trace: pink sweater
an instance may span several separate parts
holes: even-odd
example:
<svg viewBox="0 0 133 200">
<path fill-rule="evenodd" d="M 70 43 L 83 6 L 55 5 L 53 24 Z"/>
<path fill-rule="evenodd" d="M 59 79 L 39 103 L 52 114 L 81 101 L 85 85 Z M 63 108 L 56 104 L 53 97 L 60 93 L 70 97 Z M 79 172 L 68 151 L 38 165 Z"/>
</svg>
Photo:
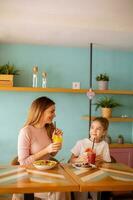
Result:
<svg viewBox="0 0 133 200">
<path fill-rule="evenodd" d="M 52 142 L 50 138 L 48 136 L 45 128 L 36 128 L 30 125 L 27 126 L 21 129 L 18 138 L 18 159 L 20 163 L 20 165 L 25 165 L 30 164 L 35 161 L 34 156 L 34 154 L 38 152 L 46 147 Z M 49 159 L 49 155 L 45 155 L 42 159 Z"/>
</svg>

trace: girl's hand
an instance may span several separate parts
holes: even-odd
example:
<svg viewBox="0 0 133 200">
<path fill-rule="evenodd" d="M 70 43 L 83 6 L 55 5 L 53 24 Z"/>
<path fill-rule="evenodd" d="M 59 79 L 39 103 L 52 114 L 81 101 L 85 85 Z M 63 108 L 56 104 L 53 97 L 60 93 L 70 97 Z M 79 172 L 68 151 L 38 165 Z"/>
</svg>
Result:
<svg viewBox="0 0 133 200">
<path fill-rule="evenodd" d="M 102 154 L 98 155 L 96 157 L 96 166 L 98 166 L 102 164 L 104 162 Z"/>
<path fill-rule="evenodd" d="M 60 143 L 52 143 L 45 148 L 48 154 L 49 153 L 50 155 L 50 153 L 57 152 L 62 148 L 62 144 Z"/>
<path fill-rule="evenodd" d="M 96 158 L 96 162 L 99 161 L 103 161 L 103 157 L 101 153 L 100 155 L 97 155 Z"/>
</svg>

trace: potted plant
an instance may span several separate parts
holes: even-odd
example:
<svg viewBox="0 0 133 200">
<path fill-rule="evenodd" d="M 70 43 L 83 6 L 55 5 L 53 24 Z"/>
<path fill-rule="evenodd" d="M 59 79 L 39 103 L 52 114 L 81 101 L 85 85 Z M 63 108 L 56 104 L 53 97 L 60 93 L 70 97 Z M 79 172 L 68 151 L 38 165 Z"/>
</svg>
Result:
<svg viewBox="0 0 133 200">
<path fill-rule="evenodd" d="M 123 144 L 124 142 L 124 137 L 120 134 L 119 136 L 118 134 L 117 143 L 119 144 Z"/>
<path fill-rule="evenodd" d="M 18 75 L 19 74 L 19 70 L 16 70 L 14 65 L 12 65 L 10 63 L 0 66 L 0 86 L 13 86 L 13 81 L 14 75 Z"/>
<path fill-rule="evenodd" d="M 103 117 L 110 118 L 112 115 L 112 108 L 114 108 L 122 105 L 118 103 L 111 97 L 104 96 L 104 97 L 98 99 L 96 103 L 93 104 L 96 105 L 95 111 L 96 110 L 101 107 L 102 115 Z"/>
<path fill-rule="evenodd" d="M 96 76 L 96 81 L 98 81 L 99 90 L 107 90 L 108 88 L 109 77 L 105 72 L 104 74 L 100 74 Z"/>
</svg>

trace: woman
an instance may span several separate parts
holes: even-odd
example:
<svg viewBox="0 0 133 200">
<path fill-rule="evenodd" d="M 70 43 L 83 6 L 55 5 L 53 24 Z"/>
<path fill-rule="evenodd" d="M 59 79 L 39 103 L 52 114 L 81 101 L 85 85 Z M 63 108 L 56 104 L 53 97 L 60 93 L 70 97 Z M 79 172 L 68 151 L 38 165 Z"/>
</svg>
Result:
<svg viewBox="0 0 133 200">
<path fill-rule="evenodd" d="M 59 143 L 53 143 L 52 140 L 52 136 L 54 132 L 54 129 L 57 134 L 61 134 L 62 136 L 62 132 L 60 129 L 56 129 L 55 128 L 52 122 L 55 116 L 55 103 L 50 99 L 46 97 L 40 97 L 38 98 L 32 102 L 29 112 L 27 120 L 24 126 L 20 131 L 18 139 L 18 160 L 21 166 L 22 165 L 27 165 L 32 163 L 37 160 L 44 159 L 49 159 L 52 157 L 50 156 L 55 156 L 62 146 L 62 144 L 58 142 Z M 64 193 L 60 193 L 58 192 L 54 193 L 48 192 L 50 193 L 38 193 L 34 195 L 42 199 L 48 199 L 52 200 L 57 199 L 64 199 Z M 17 200 L 18 195 L 14 195 L 12 200 Z"/>
</svg>

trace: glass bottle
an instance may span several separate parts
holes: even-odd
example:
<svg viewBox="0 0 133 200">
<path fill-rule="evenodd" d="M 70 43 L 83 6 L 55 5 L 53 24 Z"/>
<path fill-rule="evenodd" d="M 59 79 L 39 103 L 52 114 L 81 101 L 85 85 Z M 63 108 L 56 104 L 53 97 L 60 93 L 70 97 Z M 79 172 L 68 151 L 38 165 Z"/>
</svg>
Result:
<svg viewBox="0 0 133 200">
<path fill-rule="evenodd" d="M 37 78 L 38 70 L 38 66 L 36 65 L 32 67 L 34 68 L 32 69 L 33 73 L 32 87 L 37 87 Z"/>
<path fill-rule="evenodd" d="M 47 84 L 47 73 L 46 72 L 42 72 L 42 88 L 46 88 Z"/>
</svg>

